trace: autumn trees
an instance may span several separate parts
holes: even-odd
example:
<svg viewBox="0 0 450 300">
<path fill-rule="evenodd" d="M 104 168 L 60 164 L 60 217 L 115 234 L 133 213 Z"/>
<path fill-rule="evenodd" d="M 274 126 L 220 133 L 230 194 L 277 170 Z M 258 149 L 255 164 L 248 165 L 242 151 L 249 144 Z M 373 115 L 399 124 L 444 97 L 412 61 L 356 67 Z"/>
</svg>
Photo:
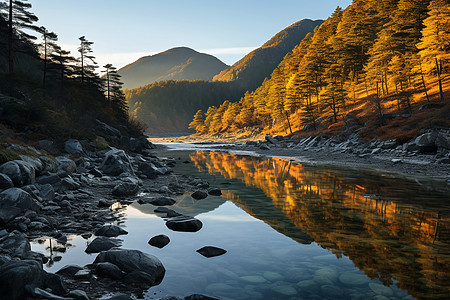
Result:
<svg viewBox="0 0 450 300">
<path fill-rule="evenodd" d="M 355 0 L 347 9 L 343 10 L 338 7 L 329 19 L 307 36 L 284 59 L 265 82 L 254 93 L 247 93 L 235 106 L 231 103 L 226 103 L 226 108 L 219 106 L 208 113 L 207 117 L 213 121 L 215 113 L 238 108 L 237 116 L 232 123 L 222 121 L 222 127 L 215 123 L 205 123 L 201 131 L 210 133 L 243 129 L 248 126 L 256 126 L 269 132 L 276 127 L 276 132 L 285 133 L 302 129 L 307 125 L 314 127 L 322 120 L 328 120 L 328 124 L 338 122 L 365 90 L 366 101 L 375 100 L 379 116 L 382 117 L 384 102 L 396 100 L 396 107 L 399 113 L 405 110 L 411 113 L 411 102 L 413 93 L 424 92 L 429 100 L 428 90 L 431 83 L 425 81 L 435 75 L 439 86 L 441 102 L 444 98 L 443 77 L 449 73 L 448 65 L 450 58 L 450 2 L 446 0 Z M 245 119 L 238 117 L 245 112 Z M 355 92 L 359 88 L 359 96 Z"/>
</svg>

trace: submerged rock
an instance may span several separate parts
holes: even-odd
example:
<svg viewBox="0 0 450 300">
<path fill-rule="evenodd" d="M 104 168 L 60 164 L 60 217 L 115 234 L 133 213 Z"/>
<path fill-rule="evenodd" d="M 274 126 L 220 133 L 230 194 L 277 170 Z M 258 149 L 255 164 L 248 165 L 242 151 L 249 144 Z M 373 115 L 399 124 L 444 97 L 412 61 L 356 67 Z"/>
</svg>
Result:
<svg viewBox="0 0 450 300">
<path fill-rule="evenodd" d="M 226 253 L 227 251 L 223 249 L 211 246 L 206 246 L 199 249 L 195 251 L 197 252 L 204 256 L 208 258 L 222 255 Z"/>
<path fill-rule="evenodd" d="M 192 195 L 191 193 L 191 197 L 197 200 L 205 199 L 208 195 L 206 192 L 202 191 L 198 190 L 200 191 L 195 191 Z"/>
<path fill-rule="evenodd" d="M 170 238 L 167 236 L 163 234 L 159 235 L 158 235 L 151 238 L 148 243 L 153 246 L 154 246 L 158 248 L 162 248 L 166 246 L 170 241 Z"/>
<path fill-rule="evenodd" d="M 175 231 L 188 232 L 195 232 L 199 231 L 202 227 L 202 225 L 203 225 L 201 221 L 195 218 L 187 216 L 179 216 L 177 217 L 169 218 L 165 225 L 170 229 Z"/>
</svg>

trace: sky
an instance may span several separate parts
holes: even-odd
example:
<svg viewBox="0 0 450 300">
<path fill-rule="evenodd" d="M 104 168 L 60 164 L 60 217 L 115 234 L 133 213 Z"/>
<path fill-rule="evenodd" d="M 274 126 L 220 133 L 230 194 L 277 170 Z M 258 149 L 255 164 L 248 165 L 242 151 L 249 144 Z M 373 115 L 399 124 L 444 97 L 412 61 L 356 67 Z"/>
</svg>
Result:
<svg viewBox="0 0 450 300">
<path fill-rule="evenodd" d="M 93 43 L 93 54 L 101 66 L 110 63 L 119 68 L 133 62 L 142 56 L 153 55 L 174 47 L 185 46 L 200 52 L 214 55 L 228 65 L 232 65 L 252 50 L 259 47 L 280 31 L 298 21 L 305 19 L 327 19 L 338 6 L 345 8 L 351 4 L 352 0 L 182 0 L 28 0 L 33 6 L 31 10 L 39 19 L 38 24 L 59 35 L 58 44 L 67 50 L 71 50 L 73 56 L 77 56 L 76 49 L 79 42 L 78 38 L 82 36 Z"/>
</svg>

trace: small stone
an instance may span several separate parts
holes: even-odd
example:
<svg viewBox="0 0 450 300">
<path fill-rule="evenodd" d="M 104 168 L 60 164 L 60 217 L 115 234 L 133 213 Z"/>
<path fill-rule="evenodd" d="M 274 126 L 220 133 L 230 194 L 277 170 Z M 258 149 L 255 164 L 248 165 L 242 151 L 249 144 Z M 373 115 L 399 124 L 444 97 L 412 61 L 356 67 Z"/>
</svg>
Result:
<svg viewBox="0 0 450 300">
<path fill-rule="evenodd" d="M 91 271 L 87 269 L 81 269 L 74 274 L 74 278 L 80 280 L 88 280 L 91 276 Z"/>
<path fill-rule="evenodd" d="M 151 245 L 158 248 L 162 248 L 166 246 L 170 241 L 170 238 L 167 236 L 163 234 L 159 235 L 158 235 L 151 238 L 148 242 Z"/>
<path fill-rule="evenodd" d="M 94 233 L 97 237 L 98 236 L 115 237 L 120 235 L 127 234 L 128 234 L 128 232 L 121 228 L 117 226 L 113 225 L 104 225 Z"/>
<path fill-rule="evenodd" d="M 201 191 L 196 191 L 190 196 L 193 198 L 197 200 L 200 200 L 205 198 L 209 195 L 205 192 Z"/>
<path fill-rule="evenodd" d="M 208 192 L 209 195 L 217 196 L 221 196 L 222 194 L 221 190 L 217 188 L 211 188 Z"/>
<path fill-rule="evenodd" d="M 227 251 L 223 249 L 211 246 L 206 246 L 202 248 L 197 250 L 197 252 L 204 256 L 208 258 L 222 255 L 226 253 Z"/>
</svg>

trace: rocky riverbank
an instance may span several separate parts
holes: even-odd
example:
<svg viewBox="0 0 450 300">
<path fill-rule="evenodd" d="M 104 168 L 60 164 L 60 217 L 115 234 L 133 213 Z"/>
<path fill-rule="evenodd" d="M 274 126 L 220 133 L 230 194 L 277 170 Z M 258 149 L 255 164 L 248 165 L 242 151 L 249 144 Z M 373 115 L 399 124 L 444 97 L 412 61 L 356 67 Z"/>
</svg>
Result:
<svg viewBox="0 0 450 300">
<path fill-rule="evenodd" d="M 120 248 L 121 244 L 120 236 L 128 233 L 119 225 L 122 218 L 121 207 L 136 201 L 152 203 L 160 207 L 161 216 L 166 218 L 166 226 L 177 231 L 193 231 L 201 229 L 202 223 L 194 218 L 177 214 L 163 206 L 173 204 L 175 196 L 188 192 L 208 192 L 209 184 L 199 179 L 172 174 L 172 168 L 177 161 L 172 159 L 160 159 L 153 155 L 153 145 L 145 140 L 121 137 L 128 151 L 111 147 L 98 151 L 93 143 L 73 139 L 66 141 L 62 153 L 54 148 L 51 141 L 39 141 L 40 148 L 3 143 L 2 147 L 8 151 L 20 154 L 19 158 L 0 165 L 0 299 L 16 300 L 23 299 L 130 299 L 162 281 L 166 270 L 158 258 L 137 250 Z M 80 235 L 88 241 L 86 253 L 98 253 L 93 263 L 85 266 L 71 265 L 65 266 L 54 274 L 45 271 L 43 267 L 50 259 L 58 260 L 58 253 L 67 251 L 69 235 Z M 51 249 L 57 256 L 49 257 L 31 250 L 31 240 L 52 240 Z M 191 295 L 184 299 L 212 299 L 201 295 Z M 104 129 L 117 136 L 117 131 L 105 124 Z M 179 299 L 174 297 L 167 297 L 163 299 Z M 218 193 L 216 188 L 209 191 Z"/>
</svg>

